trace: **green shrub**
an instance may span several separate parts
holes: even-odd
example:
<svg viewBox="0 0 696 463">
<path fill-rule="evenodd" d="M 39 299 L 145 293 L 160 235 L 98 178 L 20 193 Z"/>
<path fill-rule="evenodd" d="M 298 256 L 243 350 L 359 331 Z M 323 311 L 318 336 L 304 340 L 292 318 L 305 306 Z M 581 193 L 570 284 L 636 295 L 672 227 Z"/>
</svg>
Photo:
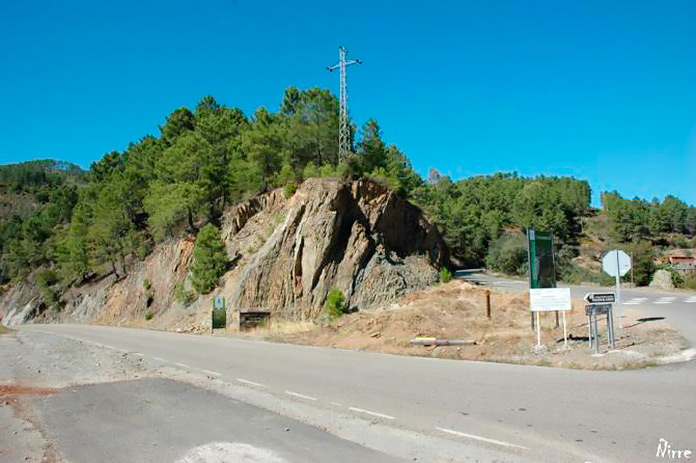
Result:
<svg viewBox="0 0 696 463">
<path fill-rule="evenodd" d="M 145 279 L 143 282 L 143 286 L 147 292 L 148 291 L 151 289 L 151 282 L 149 279 Z"/>
<path fill-rule="evenodd" d="M 288 183 L 283 187 L 283 191 L 285 198 L 289 198 L 293 196 L 295 193 L 297 189 L 297 185 L 295 181 L 292 181 Z"/>
<path fill-rule="evenodd" d="M 50 287 L 58 282 L 58 276 L 53 270 L 45 269 L 38 272 L 35 276 L 34 281 L 44 299 L 44 303 L 47 307 L 51 307 L 58 311 L 60 308 L 60 301 L 59 292 Z"/>
<path fill-rule="evenodd" d="M 154 316 L 154 313 L 150 310 L 146 312 L 144 317 L 147 321 L 151 320 Z"/>
<path fill-rule="evenodd" d="M 185 284 L 181 283 L 176 286 L 174 293 L 174 299 L 185 306 L 188 306 L 195 301 L 196 297 L 195 292 L 186 290 L 184 285 Z"/>
<path fill-rule="evenodd" d="M 505 233 L 492 242 L 485 260 L 487 268 L 509 274 L 514 274 L 521 275 L 526 273 L 528 256 L 526 235 L 519 233 Z"/>
<path fill-rule="evenodd" d="M 559 280 L 569 284 L 578 285 L 582 283 L 595 283 L 604 286 L 612 286 L 614 283 L 614 278 L 602 272 L 594 271 L 584 267 L 570 265 L 562 267 L 559 276 Z"/>
<path fill-rule="evenodd" d="M 642 241 L 631 245 L 626 249 L 627 253 L 632 254 L 633 260 L 633 271 L 634 281 L 637 286 L 646 286 L 650 283 L 652 276 L 656 269 L 654 262 L 655 255 L 652 243 L 648 241 Z M 630 281 L 631 274 L 630 272 L 623 277 L 623 281 Z"/>
<path fill-rule="evenodd" d="M 680 288 L 692 290 L 696 290 L 696 272 L 694 271 L 690 271 L 692 272 L 688 272 L 682 277 L 682 281 L 680 285 Z"/>
<path fill-rule="evenodd" d="M 226 251 L 222 241 L 219 229 L 213 224 L 208 224 L 199 231 L 196 241 L 193 253 L 194 257 L 194 261 L 191 267 L 192 274 L 191 281 L 194 288 L 198 293 L 203 294 L 207 293 L 217 286 L 219 279 L 225 272 L 227 268 L 228 262 Z"/>
<path fill-rule="evenodd" d="M 319 177 L 319 170 L 313 162 L 308 162 L 310 163 L 307 163 L 303 170 L 302 175 L 303 179 L 307 179 L 312 178 Z"/>
<path fill-rule="evenodd" d="M 442 267 L 439 272 L 439 278 L 440 282 L 445 283 L 447 283 L 452 280 L 453 275 L 452 274 L 450 270 L 445 267 Z"/>
<path fill-rule="evenodd" d="M 279 173 L 277 173 L 273 182 L 277 186 L 283 186 L 291 182 L 295 182 L 295 173 L 290 165 L 284 164 Z"/>
<path fill-rule="evenodd" d="M 325 305 L 325 314 L 329 321 L 339 318 L 344 315 L 345 311 L 345 297 L 341 291 L 336 287 L 334 286 L 329 293 Z"/>
</svg>

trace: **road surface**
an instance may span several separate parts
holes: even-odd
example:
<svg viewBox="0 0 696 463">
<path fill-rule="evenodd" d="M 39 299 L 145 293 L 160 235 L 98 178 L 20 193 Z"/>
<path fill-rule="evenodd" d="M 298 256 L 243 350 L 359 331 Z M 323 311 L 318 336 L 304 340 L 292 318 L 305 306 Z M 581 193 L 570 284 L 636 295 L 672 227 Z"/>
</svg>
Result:
<svg viewBox="0 0 696 463">
<path fill-rule="evenodd" d="M 209 375 L 293 403 L 306 404 L 324 413 L 347 414 L 370 420 L 383 426 L 363 430 L 379 441 L 385 426 L 450 440 L 461 445 L 462 462 L 467 455 L 476 455 L 477 449 L 491 449 L 509 455 L 512 460 L 543 461 L 641 462 L 654 461 L 659 438 L 667 439 L 674 448 L 696 449 L 696 370 L 693 362 L 643 370 L 612 372 L 571 370 L 489 363 L 397 356 L 237 339 L 121 328 L 77 325 L 27 325 L 20 328 L 64 335 L 122 350 L 183 369 Z"/>
</svg>

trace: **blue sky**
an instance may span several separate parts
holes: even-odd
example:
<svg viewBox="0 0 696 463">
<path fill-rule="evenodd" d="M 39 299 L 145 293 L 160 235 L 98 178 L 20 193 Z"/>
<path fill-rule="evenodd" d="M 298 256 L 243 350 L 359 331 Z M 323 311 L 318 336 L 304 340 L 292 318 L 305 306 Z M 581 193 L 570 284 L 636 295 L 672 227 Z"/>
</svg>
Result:
<svg viewBox="0 0 696 463">
<path fill-rule="evenodd" d="M 456 178 L 499 171 L 517 171 L 525 175 L 547 174 L 568 175 L 589 180 L 596 198 L 600 190 L 615 189 L 625 196 L 661 197 L 670 192 L 696 205 L 696 1 L 590 1 L 396 2 L 188 1 L 28 1 L 4 3 L 0 10 L 0 164 L 47 157 L 64 159 L 86 167 L 112 149 L 123 150 L 130 141 L 155 132 L 168 113 L 180 106 L 193 107 L 204 94 L 212 94 L 223 104 L 239 107 L 249 114 L 260 105 L 276 111 L 285 86 L 323 86 L 338 92 L 338 76 L 324 69 L 337 61 L 337 46 L 344 43 L 365 64 L 349 69 L 349 99 L 352 117 L 359 125 L 372 116 L 380 122 L 386 141 L 398 144 L 422 175 L 432 166 Z"/>
</svg>

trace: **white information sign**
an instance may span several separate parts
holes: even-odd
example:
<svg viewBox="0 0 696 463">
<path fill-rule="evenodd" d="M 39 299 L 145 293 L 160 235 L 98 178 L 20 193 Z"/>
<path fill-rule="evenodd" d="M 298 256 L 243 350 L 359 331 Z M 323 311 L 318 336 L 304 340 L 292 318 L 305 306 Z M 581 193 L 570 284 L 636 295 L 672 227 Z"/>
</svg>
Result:
<svg viewBox="0 0 696 463">
<path fill-rule="evenodd" d="M 217 296 L 214 301 L 214 306 L 216 309 L 220 309 L 225 308 L 225 298 L 221 296 Z"/>
<path fill-rule="evenodd" d="M 530 289 L 530 303 L 532 312 L 561 311 L 571 311 L 571 297 L 570 288 L 541 288 L 539 289 Z"/>
</svg>

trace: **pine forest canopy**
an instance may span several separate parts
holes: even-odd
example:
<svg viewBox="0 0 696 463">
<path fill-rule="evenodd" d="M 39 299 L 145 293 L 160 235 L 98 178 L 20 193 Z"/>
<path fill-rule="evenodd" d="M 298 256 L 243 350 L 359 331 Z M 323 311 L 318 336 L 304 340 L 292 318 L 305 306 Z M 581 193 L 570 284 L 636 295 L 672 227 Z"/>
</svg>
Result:
<svg viewBox="0 0 696 463">
<path fill-rule="evenodd" d="M 443 231 L 455 255 L 468 265 L 482 265 L 486 260 L 490 247 L 509 231 L 533 227 L 554 232 L 563 246 L 576 245 L 582 230 L 581 219 L 596 212 L 590 206 L 590 187 L 587 182 L 565 177 L 522 177 L 515 174 L 497 174 L 454 181 L 433 171 L 426 182 L 413 170 L 407 157 L 394 145 L 385 145 L 378 122 L 370 118 L 358 131 L 352 126 L 351 137 L 355 151 L 344 165 L 338 165 L 339 102 L 330 91 L 317 88 L 302 90 L 290 86 L 285 92 L 277 114 L 260 107 L 252 116 L 220 104 L 211 96 L 202 98 L 193 111 L 181 107 L 167 116 L 158 136 L 147 135 L 121 152 L 112 150 L 83 173 L 79 167 L 56 161 L 38 161 L 0 167 L 0 201 L 11 195 L 30 195 L 37 206 L 29 212 L 0 216 L 0 282 L 23 278 L 40 265 L 52 271 L 61 285 L 78 284 L 91 274 L 126 273 L 130 263 L 146 257 L 157 242 L 187 230 L 194 232 L 205 223 L 217 223 L 226 207 L 271 188 L 284 187 L 289 192 L 306 178 L 320 176 L 348 178 L 371 177 L 424 208 Z M 659 234 L 674 232 L 692 238 L 696 231 L 696 209 L 669 195 L 664 201 L 625 200 L 615 192 L 603 194 L 608 217 L 617 240 L 625 242 L 655 238 Z"/>
</svg>

